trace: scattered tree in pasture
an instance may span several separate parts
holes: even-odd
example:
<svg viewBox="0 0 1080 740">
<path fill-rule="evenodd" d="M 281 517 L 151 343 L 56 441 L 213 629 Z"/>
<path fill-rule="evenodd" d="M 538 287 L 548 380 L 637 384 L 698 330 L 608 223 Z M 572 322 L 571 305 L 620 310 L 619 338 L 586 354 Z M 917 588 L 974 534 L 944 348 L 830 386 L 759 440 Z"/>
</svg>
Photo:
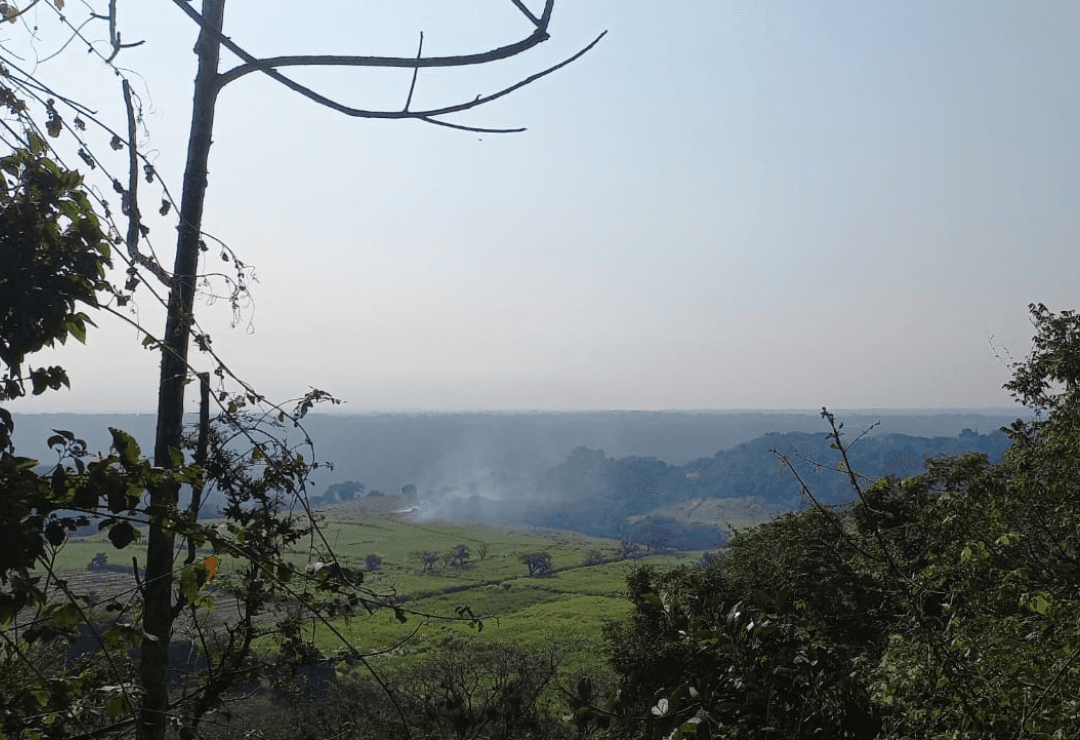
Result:
<svg viewBox="0 0 1080 740">
<path fill-rule="evenodd" d="M 102 552 L 94 555 L 87 567 L 88 570 L 95 571 L 105 570 L 108 564 L 107 553 Z"/>
<path fill-rule="evenodd" d="M 467 562 L 470 555 L 470 553 L 466 545 L 462 544 L 454 547 L 450 553 L 451 565 L 455 565 L 460 568 L 466 568 L 468 564 Z"/>
<path fill-rule="evenodd" d="M 327 490 L 327 496 L 334 497 L 338 500 L 347 502 L 363 496 L 366 488 L 364 484 L 349 480 L 345 482 L 331 485 Z"/>
<path fill-rule="evenodd" d="M 618 559 L 633 559 L 641 557 L 644 553 L 643 548 L 631 539 L 627 538 L 620 541 L 616 551 Z"/>
<path fill-rule="evenodd" d="M 422 572 L 426 573 L 434 571 L 434 566 L 440 561 L 440 554 L 434 551 L 422 550 L 413 552 L 411 557 L 419 560 L 422 566 Z"/>
<path fill-rule="evenodd" d="M 598 565 L 607 562 L 604 552 L 600 550 L 591 550 L 584 561 L 584 565 L 589 566 Z"/>
<path fill-rule="evenodd" d="M 552 575 L 553 571 L 550 553 L 542 552 L 523 555 L 519 558 L 528 568 L 530 577 L 539 577 Z"/>
</svg>

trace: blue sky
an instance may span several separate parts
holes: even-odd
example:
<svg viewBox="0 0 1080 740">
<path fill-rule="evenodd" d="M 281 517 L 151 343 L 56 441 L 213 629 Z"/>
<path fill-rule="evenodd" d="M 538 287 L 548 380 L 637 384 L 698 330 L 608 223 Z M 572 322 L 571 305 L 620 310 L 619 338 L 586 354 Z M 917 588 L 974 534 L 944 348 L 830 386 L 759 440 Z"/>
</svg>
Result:
<svg viewBox="0 0 1080 740">
<path fill-rule="evenodd" d="M 699 1 L 656 4 L 558 0 L 549 40 L 520 58 L 484 69 L 422 71 L 413 105 L 435 105 L 472 98 L 558 62 L 607 29 L 608 35 L 579 62 L 483 109 L 452 119 L 476 126 L 528 126 L 526 133 L 499 136 L 460 132 L 412 121 L 390 122 L 343 118 L 252 74 L 225 88 L 219 104 L 205 227 L 256 268 L 255 305 L 233 329 L 226 304 L 203 305 L 201 319 L 232 369 L 271 397 L 287 398 L 316 385 L 350 402 L 347 409 L 896 408 L 1008 406 L 1007 370 L 992 348 L 1022 357 L 1030 345 L 1029 302 L 1075 310 L 1080 277 L 1080 44 L 1080 5 L 1073 2 L 923 2 Z M 462 53 L 501 45 L 531 30 L 512 2 L 362 2 L 339 0 L 294 4 L 228 0 L 225 31 L 254 53 L 414 54 L 421 30 L 426 54 Z M 170 187 L 179 189 L 190 104 L 195 28 L 168 0 L 120 1 L 123 37 L 148 43 L 121 56 L 147 103 L 145 141 Z M 74 390 L 14 405 L 19 411 L 152 411 L 158 358 L 141 348 L 135 332 L 105 317 L 87 345 L 58 353 L 72 375 Z M 399 109 L 408 90 L 409 72 L 303 69 L 294 77 L 350 104 Z M 73 48 L 40 69 L 121 124 L 112 73 Z M 153 247 L 170 263 L 174 222 L 152 223 Z M 160 313 L 144 294 L 138 318 L 160 332 Z M 55 48 L 48 14 L 40 12 L 41 52 Z"/>
</svg>

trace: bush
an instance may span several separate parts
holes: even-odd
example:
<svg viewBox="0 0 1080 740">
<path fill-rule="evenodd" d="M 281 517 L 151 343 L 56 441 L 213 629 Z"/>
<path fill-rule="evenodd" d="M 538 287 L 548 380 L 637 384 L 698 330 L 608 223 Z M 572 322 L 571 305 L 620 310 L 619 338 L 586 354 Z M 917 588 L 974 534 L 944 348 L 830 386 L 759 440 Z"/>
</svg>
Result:
<svg viewBox="0 0 1080 740">
<path fill-rule="evenodd" d="M 107 553 L 102 552 L 95 555 L 87 566 L 87 570 L 94 571 L 101 571 L 106 570 L 108 565 L 107 558 Z"/>
</svg>

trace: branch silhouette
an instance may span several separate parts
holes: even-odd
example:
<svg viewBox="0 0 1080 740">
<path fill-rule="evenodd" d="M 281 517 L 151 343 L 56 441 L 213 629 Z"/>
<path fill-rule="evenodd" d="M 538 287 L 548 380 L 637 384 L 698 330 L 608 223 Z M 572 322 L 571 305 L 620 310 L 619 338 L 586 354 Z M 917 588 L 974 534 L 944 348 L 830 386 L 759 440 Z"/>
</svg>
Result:
<svg viewBox="0 0 1080 740">
<path fill-rule="evenodd" d="M 380 111 L 351 107 L 325 96 L 279 72 L 279 67 L 312 66 L 335 66 L 414 69 L 434 67 L 454 67 L 478 65 L 513 57 L 548 39 L 547 28 L 555 0 L 548 0 L 540 19 L 535 19 L 518 0 L 513 2 L 537 24 L 535 32 L 517 42 L 476 54 L 435 57 L 399 57 L 332 55 L 301 55 L 257 58 L 215 28 L 184 0 L 172 0 L 175 5 L 200 26 L 202 31 L 215 37 L 221 45 L 241 58 L 244 63 L 216 77 L 216 90 L 220 91 L 226 84 L 252 72 L 261 72 L 312 101 L 350 117 L 381 119 L 416 119 L 428 123 L 481 133 L 511 133 L 524 131 L 524 128 L 496 129 L 466 126 L 435 120 L 436 117 L 472 109 L 493 101 L 550 74 L 575 61 L 595 46 L 608 32 L 603 32 L 575 54 L 556 64 L 489 95 L 478 95 L 471 101 L 425 110 Z"/>
</svg>

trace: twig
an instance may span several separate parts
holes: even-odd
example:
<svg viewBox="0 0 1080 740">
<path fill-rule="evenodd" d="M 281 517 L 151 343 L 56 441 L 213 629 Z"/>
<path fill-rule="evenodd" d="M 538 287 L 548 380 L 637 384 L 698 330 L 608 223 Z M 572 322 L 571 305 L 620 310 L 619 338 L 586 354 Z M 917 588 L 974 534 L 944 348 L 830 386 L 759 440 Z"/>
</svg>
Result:
<svg viewBox="0 0 1080 740">
<path fill-rule="evenodd" d="M 413 74 L 406 102 L 403 110 L 407 112 L 410 106 L 417 79 L 420 67 L 416 66 L 413 70 Z M 418 61 L 421 58 L 423 42 L 423 33 L 421 30 L 417 56 Z"/>
<path fill-rule="evenodd" d="M 510 0 L 538 29 L 542 26 L 542 21 L 533 14 L 524 4 L 521 0 Z"/>
</svg>

